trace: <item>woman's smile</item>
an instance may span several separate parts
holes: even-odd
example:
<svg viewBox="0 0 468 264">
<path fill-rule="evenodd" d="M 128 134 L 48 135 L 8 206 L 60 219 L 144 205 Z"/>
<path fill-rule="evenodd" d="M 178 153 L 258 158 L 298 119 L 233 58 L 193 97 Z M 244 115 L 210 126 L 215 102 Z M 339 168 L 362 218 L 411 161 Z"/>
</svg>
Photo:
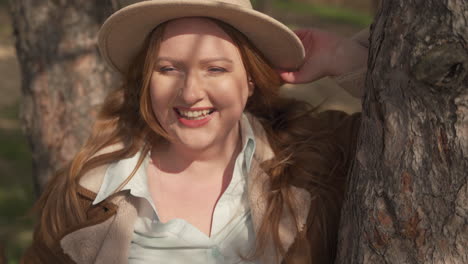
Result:
<svg viewBox="0 0 468 264">
<path fill-rule="evenodd" d="M 211 120 L 215 113 L 216 109 L 212 107 L 187 108 L 183 107 L 175 107 L 174 110 L 178 117 L 179 122 L 183 125 L 193 128 L 200 127 L 206 124 Z"/>
</svg>

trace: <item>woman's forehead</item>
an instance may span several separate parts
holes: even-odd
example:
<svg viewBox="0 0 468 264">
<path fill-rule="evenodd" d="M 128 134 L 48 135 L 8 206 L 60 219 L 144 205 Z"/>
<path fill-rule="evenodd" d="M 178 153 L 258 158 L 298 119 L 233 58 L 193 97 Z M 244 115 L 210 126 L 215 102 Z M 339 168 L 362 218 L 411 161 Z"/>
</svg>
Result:
<svg viewBox="0 0 468 264">
<path fill-rule="evenodd" d="M 160 45 L 159 54 L 164 53 L 171 53 L 182 56 L 187 55 L 203 54 L 210 55 L 222 54 L 225 55 L 239 56 L 239 50 L 227 33 L 213 21 L 209 19 L 195 17 L 197 18 L 183 18 L 170 21 L 165 28 Z"/>
<path fill-rule="evenodd" d="M 166 26 L 164 31 L 163 40 L 171 38 L 180 35 L 206 35 L 218 37 L 232 42 L 232 40 L 227 33 L 222 30 L 213 20 L 207 18 L 199 17 L 188 17 L 186 18 L 181 18 L 169 21 Z"/>
</svg>

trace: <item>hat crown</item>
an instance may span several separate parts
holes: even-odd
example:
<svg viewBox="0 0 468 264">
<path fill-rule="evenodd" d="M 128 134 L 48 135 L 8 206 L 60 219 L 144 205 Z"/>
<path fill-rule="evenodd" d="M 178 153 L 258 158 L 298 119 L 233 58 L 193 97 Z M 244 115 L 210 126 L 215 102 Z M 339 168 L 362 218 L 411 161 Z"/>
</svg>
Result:
<svg viewBox="0 0 468 264">
<path fill-rule="evenodd" d="M 244 8 L 248 8 L 252 9 L 253 8 L 250 0 L 206 0 L 209 2 L 214 2 L 225 3 L 239 6 Z"/>
</svg>

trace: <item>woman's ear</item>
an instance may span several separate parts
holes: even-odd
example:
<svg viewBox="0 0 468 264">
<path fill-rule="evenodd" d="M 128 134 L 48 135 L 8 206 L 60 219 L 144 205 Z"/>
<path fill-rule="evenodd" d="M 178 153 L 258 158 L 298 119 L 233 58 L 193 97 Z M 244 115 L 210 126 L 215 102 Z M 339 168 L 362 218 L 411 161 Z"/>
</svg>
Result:
<svg viewBox="0 0 468 264">
<path fill-rule="evenodd" d="M 251 77 L 249 75 L 248 80 L 248 89 L 249 89 L 248 93 L 249 97 L 253 94 L 255 86 L 255 85 Z"/>
</svg>

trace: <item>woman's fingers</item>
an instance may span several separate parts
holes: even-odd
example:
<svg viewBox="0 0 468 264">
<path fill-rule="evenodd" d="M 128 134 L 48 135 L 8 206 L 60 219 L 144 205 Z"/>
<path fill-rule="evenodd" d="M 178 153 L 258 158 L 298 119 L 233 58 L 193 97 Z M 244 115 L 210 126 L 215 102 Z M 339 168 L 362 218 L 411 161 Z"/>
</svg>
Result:
<svg viewBox="0 0 468 264">
<path fill-rule="evenodd" d="M 295 72 L 290 72 L 278 70 L 278 72 L 281 78 L 287 83 L 297 83 L 297 79 L 296 74 Z"/>
<path fill-rule="evenodd" d="M 313 69 L 315 68 L 307 67 L 303 67 L 297 71 L 288 71 L 278 70 L 278 72 L 280 76 L 285 82 L 293 84 L 306 83 L 316 80 L 322 77 L 319 71 L 315 70 Z"/>
<path fill-rule="evenodd" d="M 296 71 L 278 71 L 282 79 L 288 83 L 305 83 L 314 81 L 327 76 L 337 76 L 349 72 L 365 65 L 367 61 L 367 49 L 354 40 L 341 37 L 333 33 L 311 28 L 313 29 L 301 29 L 294 31 L 301 41 L 305 50 L 305 55 L 304 64 Z"/>
</svg>

